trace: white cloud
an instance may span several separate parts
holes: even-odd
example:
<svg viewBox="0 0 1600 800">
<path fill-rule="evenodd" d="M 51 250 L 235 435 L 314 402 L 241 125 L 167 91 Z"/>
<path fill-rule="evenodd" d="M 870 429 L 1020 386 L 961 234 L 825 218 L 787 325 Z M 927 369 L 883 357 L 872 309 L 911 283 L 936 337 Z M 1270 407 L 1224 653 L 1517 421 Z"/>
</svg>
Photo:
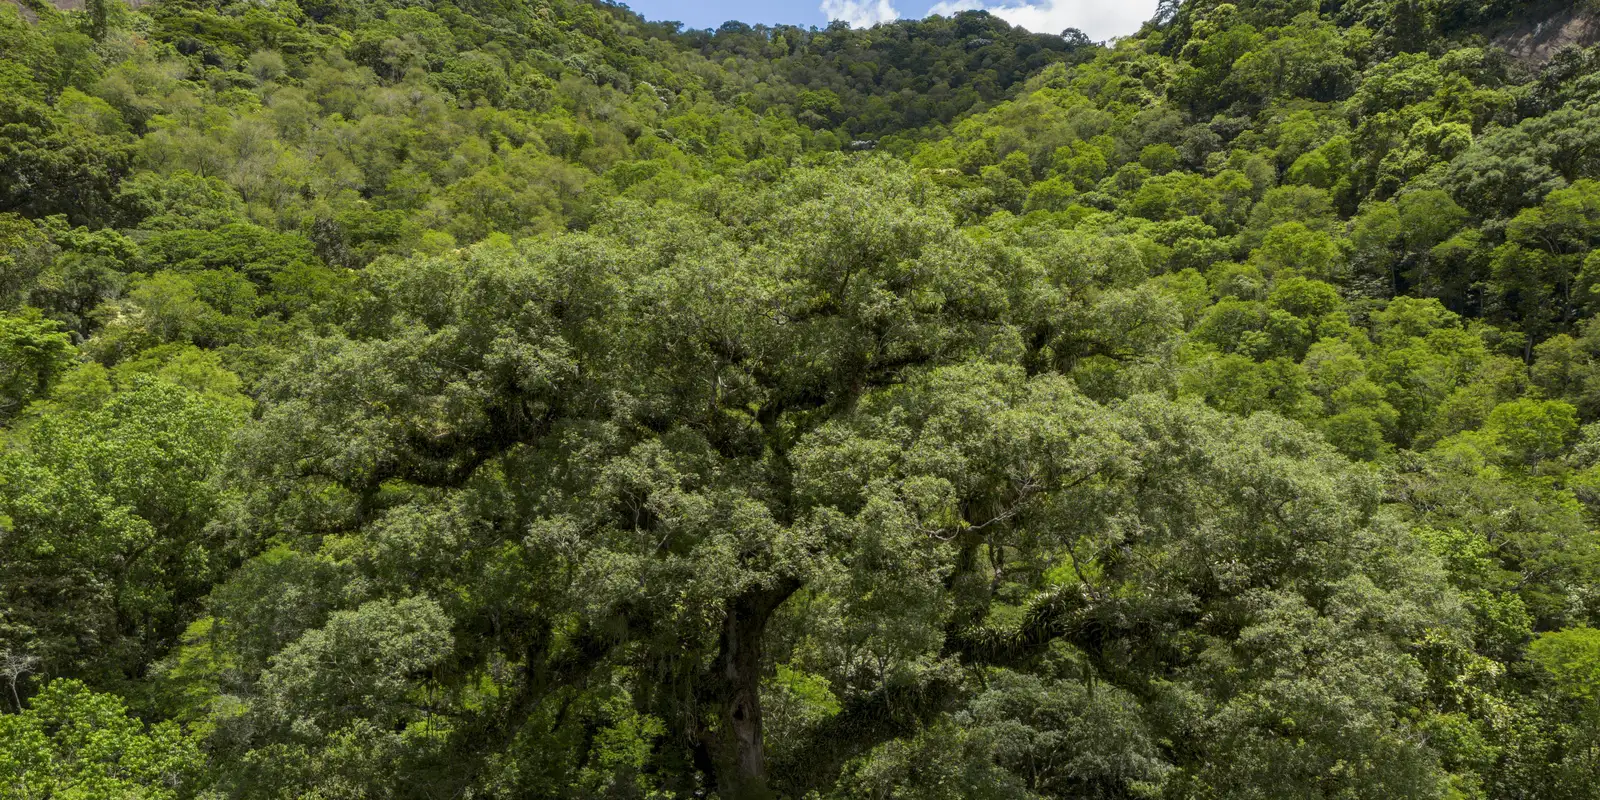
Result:
<svg viewBox="0 0 1600 800">
<path fill-rule="evenodd" d="M 1036 0 L 1032 2 L 986 2 L 982 0 L 944 0 L 931 8 L 928 13 L 948 16 L 958 11 L 984 9 L 1010 23 L 1037 33 L 1058 33 L 1069 27 L 1078 28 L 1092 39 L 1102 41 L 1113 37 L 1130 35 L 1155 13 L 1156 0 Z"/>
<path fill-rule="evenodd" d="M 864 28 L 881 23 L 894 21 L 900 16 L 890 0 L 823 0 L 820 7 L 829 20 L 842 20 L 856 28 Z"/>
</svg>

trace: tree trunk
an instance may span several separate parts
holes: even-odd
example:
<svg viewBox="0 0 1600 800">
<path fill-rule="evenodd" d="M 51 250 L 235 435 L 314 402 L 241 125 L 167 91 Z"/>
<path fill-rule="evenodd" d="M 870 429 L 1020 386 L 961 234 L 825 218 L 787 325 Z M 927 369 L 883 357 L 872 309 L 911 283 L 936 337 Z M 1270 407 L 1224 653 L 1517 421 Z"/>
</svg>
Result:
<svg viewBox="0 0 1600 800">
<path fill-rule="evenodd" d="M 722 800 L 769 800 L 775 796 L 769 787 L 765 759 L 760 698 L 760 682 L 762 674 L 762 637 L 773 612 L 800 587 L 799 580 L 785 579 L 772 588 L 752 589 L 731 602 L 724 622 L 719 651 L 713 670 L 702 683 L 702 698 L 710 717 L 708 729 L 702 731 L 702 741 L 714 765 L 716 785 Z"/>
</svg>

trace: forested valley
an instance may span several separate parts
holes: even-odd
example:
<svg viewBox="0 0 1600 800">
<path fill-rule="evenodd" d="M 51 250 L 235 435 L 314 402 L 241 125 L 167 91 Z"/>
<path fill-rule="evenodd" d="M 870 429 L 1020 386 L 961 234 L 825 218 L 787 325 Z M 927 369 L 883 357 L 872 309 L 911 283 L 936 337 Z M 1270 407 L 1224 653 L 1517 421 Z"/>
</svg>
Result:
<svg viewBox="0 0 1600 800">
<path fill-rule="evenodd" d="M 1481 0 L 1167 0 L 1137 35 L 1097 44 L 1076 31 L 1031 33 L 978 10 L 863 29 L 740 25 L 693 31 L 596 0 L 100 0 L 66 12 L 40 0 L 0 0 L 0 798 L 22 800 L 618 798 L 1031 800 L 1044 798 L 1581 800 L 1600 792 L 1600 1 Z"/>
</svg>

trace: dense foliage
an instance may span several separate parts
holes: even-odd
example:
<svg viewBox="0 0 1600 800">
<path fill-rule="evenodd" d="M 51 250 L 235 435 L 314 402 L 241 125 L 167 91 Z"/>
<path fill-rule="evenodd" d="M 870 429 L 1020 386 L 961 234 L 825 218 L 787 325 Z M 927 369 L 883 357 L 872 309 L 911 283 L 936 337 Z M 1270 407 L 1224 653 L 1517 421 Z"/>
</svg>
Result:
<svg viewBox="0 0 1600 800">
<path fill-rule="evenodd" d="M 1020 30 L 979 11 L 857 30 L 728 25 L 699 32 L 586 0 L 156 0 L 135 10 L 111 0 L 66 13 L 32 0 L 0 12 L 0 798 L 1389 798 L 1600 798 L 1600 64 L 1595 3 L 1421 0 L 1168 1 L 1138 35 L 1109 44 Z"/>
</svg>

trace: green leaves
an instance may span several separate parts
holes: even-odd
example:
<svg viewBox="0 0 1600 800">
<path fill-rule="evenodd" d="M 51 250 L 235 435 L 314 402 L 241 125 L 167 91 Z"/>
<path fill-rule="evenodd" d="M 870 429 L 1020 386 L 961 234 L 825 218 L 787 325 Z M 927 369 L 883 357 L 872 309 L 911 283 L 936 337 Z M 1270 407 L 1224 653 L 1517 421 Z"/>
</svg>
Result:
<svg viewBox="0 0 1600 800">
<path fill-rule="evenodd" d="M 1033 792 L 1044 797 L 1124 793 L 1147 796 L 1155 794 L 1173 769 L 1156 745 L 1136 699 L 1114 686 L 1087 686 L 1070 678 L 1042 679 L 1038 676 L 998 670 L 959 721 L 975 728 L 973 737 L 992 746 L 995 760 Z"/>
<path fill-rule="evenodd" d="M 1600 395 L 1600 328 L 1589 324 L 1600 268 L 1591 53 L 1512 63 L 1488 23 L 1526 10 L 1503 0 L 1163 3 L 1160 22 L 1110 46 L 1021 30 L 978 10 L 860 30 L 738 25 L 694 32 L 593 3 L 170 2 L 0 19 L 0 571 L 0 689 L 20 713 L 0 716 L 0 795 L 26 797 L 613 797 L 1585 797 L 1597 741 L 1590 672 L 1600 570 Z M 146 714 L 191 721 L 204 742 L 129 718 L 108 687 Z"/>
<path fill-rule="evenodd" d="M 1546 671 L 1560 693 L 1579 700 L 1594 701 L 1600 697 L 1600 631 L 1590 628 L 1575 628 L 1542 634 L 1530 645 L 1530 655 L 1533 661 Z"/>
<path fill-rule="evenodd" d="M 1558 456 L 1563 451 L 1577 429 L 1577 419 L 1574 407 L 1561 402 L 1537 401 L 1524 399 L 1497 406 L 1490 414 L 1485 428 L 1486 432 L 1495 437 L 1513 462 L 1529 465 Z"/>
<path fill-rule="evenodd" d="M 26 309 L 21 314 L 0 316 L 0 420 L 6 420 L 21 412 L 30 402 L 47 396 L 54 383 L 67 371 L 74 354 L 70 339 L 55 322 L 44 320 L 36 309 Z"/>
<path fill-rule="evenodd" d="M 127 714 L 123 702 L 114 695 L 97 693 L 75 680 L 55 680 L 29 701 L 26 709 L 16 714 L 0 714 L 0 796 L 25 800 L 36 798 L 126 798 L 130 800 L 171 800 L 192 796 L 200 781 L 203 757 L 197 740 L 169 721 L 150 726 Z"/>
<path fill-rule="evenodd" d="M 108 680 L 172 645 L 186 618 L 228 562 L 224 544 L 210 524 L 220 507 L 219 490 L 214 484 L 232 432 L 242 422 L 239 406 L 214 402 L 200 394 L 163 381 L 139 378 L 132 385 L 85 409 L 60 408 L 32 423 L 16 448 L 0 461 L 0 509 L 13 523 L 0 544 L 0 585 L 8 611 L 0 631 L 7 646 L 41 657 L 48 672 Z"/>
<path fill-rule="evenodd" d="M 421 709 L 411 705 L 420 678 L 444 659 L 451 649 L 450 622 L 436 602 L 423 598 L 408 598 L 393 602 L 376 601 L 332 615 L 324 626 L 308 632 L 275 656 L 271 666 L 261 677 L 262 706 L 266 719 L 289 727 L 299 736 L 314 737 L 357 720 L 367 720 L 380 729 L 395 729 L 409 720 L 421 720 Z"/>
</svg>

